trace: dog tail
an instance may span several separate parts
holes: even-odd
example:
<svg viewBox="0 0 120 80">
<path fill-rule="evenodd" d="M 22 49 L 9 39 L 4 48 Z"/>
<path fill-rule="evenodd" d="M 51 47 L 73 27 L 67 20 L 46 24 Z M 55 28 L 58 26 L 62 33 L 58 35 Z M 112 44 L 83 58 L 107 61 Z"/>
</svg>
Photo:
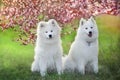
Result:
<svg viewBox="0 0 120 80">
<path fill-rule="evenodd" d="M 62 58 L 62 64 L 63 62 L 62 66 L 64 67 L 64 64 L 67 58 L 67 55 L 63 55 Z"/>
<path fill-rule="evenodd" d="M 65 71 L 69 72 L 74 71 L 76 65 L 75 64 L 71 58 L 67 55 L 64 55 L 62 58 L 63 65 L 62 66 L 64 71 L 67 72 Z"/>
<path fill-rule="evenodd" d="M 67 57 L 67 55 L 63 55 L 62 58 L 62 62 L 64 63 Z"/>
</svg>

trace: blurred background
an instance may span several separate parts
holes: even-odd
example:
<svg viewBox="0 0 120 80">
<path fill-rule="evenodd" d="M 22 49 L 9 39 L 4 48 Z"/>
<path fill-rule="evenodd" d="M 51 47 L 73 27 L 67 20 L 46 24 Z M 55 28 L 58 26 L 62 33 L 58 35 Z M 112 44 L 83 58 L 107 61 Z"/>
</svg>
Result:
<svg viewBox="0 0 120 80">
<path fill-rule="evenodd" d="M 43 79 L 48 80 L 74 80 L 72 79 L 79 80 L 120 80 L 120 1 L 118 0 L 1 0 L 0 3 L 0 80 L 39 80 Z M 31 65 L 33 60 L 34 53 L 34 49 L 36 37 L 36 30 L 37 26 L 36 26 L 38 22 L 44 20 L 46 21 L 52 18 L 56 19 L 62 29 L 61 35 L 63 50 L 64 50 L 64 54 L 68 54 L 68 52 L 72 42 L 73 42 L 79 25 L 79 21 L 82 17 L 87 19 L 91 16 L 95 16 L 94 17 L 97 23 L 99 31 L 99 72 L 98 74 L 88 73 L 87 74 L 83 76 L 78 73 L 73 73 L 63 74 L 59 76 L 55 73 L 54 72 L 47 75 L 46 77 L 42 78 L 39 73 L 32 73 L 30 70 Z"/>
</svg>

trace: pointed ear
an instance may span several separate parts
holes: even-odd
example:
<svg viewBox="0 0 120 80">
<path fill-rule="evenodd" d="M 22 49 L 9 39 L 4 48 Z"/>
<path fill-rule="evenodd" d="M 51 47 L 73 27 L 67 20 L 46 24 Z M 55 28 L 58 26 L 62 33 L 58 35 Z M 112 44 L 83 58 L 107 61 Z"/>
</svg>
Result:
<svg viewBox="0 0 120 80">
<path fill-rule="evenodd" d="M 93 17 L 92 15 L 89 20 L 93 23 L 96 24 L 96 22 L 94 18 Z"/>
<path fill-rule="evenodd" d="M 44 21 L 40 21 L 37 25 L 37 34 L 35 35 L 39 35 L 41 28 L 45 27 L 45 22 Z"/>
<path fill-rule="evenodd" d="M 58 27 L 61 31 L 61 27 L 60 29 L 59 25 L 55 19 L 50 19 L 48 22 L 54 27 Z"/>
<path fill-rule="evenodd" d="M 38 27 L 40 28 L 45 27 L 45 23 L 46 22 L 42 21 L 38 23 Z"/>
<path fill-rule="evenodd" d="M 51 25 L 52 23 L 52 26 L 57 26 L 58 25 L 56 20 L 54 19 L 50 19 L 49 21 Z"/>
<path fill-rule="evenodd" d="M 85 19 L 81 18 L 80 22 L 80 26 L 84 25 L 86 21 Z"/>
</svg>

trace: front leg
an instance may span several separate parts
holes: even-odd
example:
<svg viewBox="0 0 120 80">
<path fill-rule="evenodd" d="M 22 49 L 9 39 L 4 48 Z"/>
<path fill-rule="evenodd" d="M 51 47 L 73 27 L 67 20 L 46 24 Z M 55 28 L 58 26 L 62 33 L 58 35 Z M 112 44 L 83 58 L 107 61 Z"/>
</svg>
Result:
<svg viewBox="0 0 120 80">
<path fill-rule="evenodd" d="M 43 58 L 45 57 L 41 57 L 40 62 L 39 60 L 40 72 L 40 73 L 43 78 L 46 74 L 47 68 L 47 63 L 45 59 Z"/>
<path fill-rule="evenodd" d="M 31 66 L 31 71 L 33 72 L 37 72 L 35 71 L 39 72 L 40 71 L 39 68 L 39 62 L 35 60 L 34 60 Z"/>
<path fill-rule="evenodd" d="M 34 58 L 34 60 L 31 66 L 31 70 L 32 72 L 39 71 L 37 72 L 41 71 L 39 69 L 39 57 L 35 55 Z"/>
<path fill-rule="evenodd" d="M 83 76 L 85 73 L 85 66 L 84 62 L 79 62 L 78 65 L 78 70 Z"/>
<path fill-rule="evenodd" d="M 94 61 L 93 59 L 92 66 L 94 73 L 98 73 L 98 59 L 95 59 Z"/>
<path fill-rule="evenodd" d="M 61 75 L 63 71 L 62 70 L 62 56 L 57 56 L 59 57 L 55 58 L 55 62 L 58 74 Z"/>
</svg>

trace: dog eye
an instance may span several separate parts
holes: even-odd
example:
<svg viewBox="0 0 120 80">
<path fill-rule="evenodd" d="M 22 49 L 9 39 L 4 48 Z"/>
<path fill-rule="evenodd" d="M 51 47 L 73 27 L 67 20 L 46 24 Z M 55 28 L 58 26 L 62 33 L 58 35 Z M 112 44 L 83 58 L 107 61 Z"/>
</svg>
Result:
<svg viewBox="0 0 120 80">
<path fill-rule="evenodd" d="M 53 30 L 50 31 L 53 32 Z"/>
<path fill-rule="evenodd" d="M 87 29 L 89 28 L 84 28 Z"/>
<path fill-rule="evenodd" d="M 91 29 L 93 28 L 92 26 Z"/>
<path fill-rule="evenodd" d="M 45 33 L 48 33 L 48 31 L 45 31 Z"/>
</svg>

